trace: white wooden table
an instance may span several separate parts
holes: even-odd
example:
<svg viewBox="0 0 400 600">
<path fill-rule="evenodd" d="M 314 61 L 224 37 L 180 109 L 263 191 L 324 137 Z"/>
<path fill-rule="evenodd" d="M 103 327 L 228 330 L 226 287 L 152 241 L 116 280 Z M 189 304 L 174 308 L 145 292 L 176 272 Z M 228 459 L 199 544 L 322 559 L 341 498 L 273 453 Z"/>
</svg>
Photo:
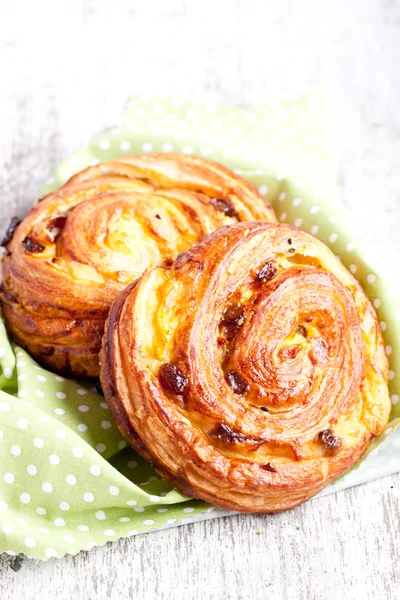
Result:
<svg viewBox="0 0 400 600">
<path fill-rule="evenodd" d="M 400 208 L 400 0 L 218 0 L 113 0 L 12 0 L 0 0 L 0 222 L 27 209 L 53 168 L 67 154 L 103 128 L 116 122 L 128 94 L 145 90 L 247 106 L 314 85 L 323 85 L 327 90 L 336 125 L 338 154 L 341 158 L 341 187 L 357 228 L 372 250 L 387 252 L 398 272 Z M 73 557 L 41 563 L 12 557 L 0 558 L 0 596 L 3 600 L 124 598 L 201 600 L 240 599 L 268 600 L 394 599 L 400 597 L 400 476 L 392 476 L 321 499 L 316 499 L 291 512 L 274 516 L 238 516 L 195 524 L 124 540 Z"/>
</svg>

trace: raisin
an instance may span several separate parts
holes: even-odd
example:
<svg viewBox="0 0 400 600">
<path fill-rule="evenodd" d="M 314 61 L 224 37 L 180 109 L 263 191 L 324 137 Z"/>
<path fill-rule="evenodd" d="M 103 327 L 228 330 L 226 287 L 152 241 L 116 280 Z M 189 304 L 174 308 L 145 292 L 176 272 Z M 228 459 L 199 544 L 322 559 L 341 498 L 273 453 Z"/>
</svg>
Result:
<svg viewBox="0 0 400 600">
<path fill-rule="evenodd" d="M 307 316 L 305 320 L 307 323 L 311 323 L 313 321 L 313 317 L 311 316 L 308 316 L 308 318 Z"/>
<path fill-rule="evenodd" d="M 334 436 L 333 432 L 329 429 L 325 429 L 318 434 L 318 441 L 325 446 L 325 447 L 330 453 L 334 453 L 338 452 L 341 446 L 341 441 L 338 437 Z"/>
<path fill-rule="evenodd" d="M 212 198 L 210 202 L 213 207 L 218 211 L 224 213 L 226 216 L 231 217 L 237 217 L 238 215 L 237 211 L 236 210 L 232 204 L 227 200 L 226 199 Z"/>
<path fill-rule="evenodd" d="M 248 383 L 238 372 L 234 370 L 230 370 L 225 376 L 226 381 L 230 386 L 235 394 L 243 395 L 248 391 L 250 387 Z"/>
<path fill-rule="evenodd" d="M 18 217 L 14 216 L 15 217 L 12 217 L 3 239 L 0 245 L 5 247 L 12 239 L 16 229 L 21 222 L 21 221 Z"/>
<path fill-rule="evenodd" d="M 302 325 L 300 324 L 297 328 L 296 333 L 304 337 L 305 339 L 307 336 L 307 332 L 306 328 Z"/>
<path fill-rule="evenodd" d="M 267 262 L 256 275 L 257 280 L 264 282 L 264 283 L 269 281 L 273 279 L 276 275 L 278 271 L 275 265 L 271 262 Z"/>
<path fill-rule="evenodd" d="M 223 423 L 218 423 L 215 427 L 211 432 L 212 436 L 221 440 L 225 442 L 232 443 L 242 443 L 248 440 L 247 436 L 246 436 L 239 432 L 233 430 L 230 426 Z"/>
<path fill-rule="evenodd" d="M 226 337 L 230 342 L 233 338 L 243 325 L 246 319 L 246 312 L 244 308 L 239 305 L 234 305 L 229 307 L 228 307 L 224 313 L 221 323 L 224 328 L 224 332 Z"/>
<path fill-rule="evenodd" d="M 166 363 L 161 366 L 158 376 L 160 384 L 164 390 L 175 394 L 179 394 L 183 392 L 187 389 L 188 385 L 188 379 L 182 370 L 177 364 L 170 362 L 171 363 Z"/>
<path fill-rule="evenodd" d="M 156 214 L 155 217 L 160 220 L 161 220 L 161 216 L 158 214 Z"/>
<path fill-rule="evenodd" d="M 259 466 L 264 470 L 265 470 L 269 472 L 276 473 L 277 471 L 277 470 L 271 463 L 267 463 Z"/>
<path fill-rule="evenodd" d="M 294 253 L 295 252 L 295 248 L 291 248 L 287 251 L 290 253 Z"/>
<path fill-rule="evenodd" d="M 48 223 L 46 227 L 47 231 L 49 232 L 51 236 L 51 240 L 54 242 L 60 233 L 64 226 L 66 221 L 66 217 L 64 216 L 58 216 L 60 217 L 55 217 L 51 219 Z"/>
<path fill-rule="evenodd" d="M 34 242 L 31 237 L 27 236 L 26 236 L 22 242 L 22 243 L 27 251 L 34 253 L 38 253 L 43 252 L 45 248 L 42 244 Z"/>
<path fill-rule="evenodd" d="M 269 411 L 270 410 L 266 407 L 262 406 L 261 408 L 260 406 L 260 410 L 261 410 L 268 413 Z"/>
<path fill-rule="evenodd" d="M 288 244 L 291 245 L 292 243 L 292 239 L 290 238 L 288 238 Z"/>
</svg>

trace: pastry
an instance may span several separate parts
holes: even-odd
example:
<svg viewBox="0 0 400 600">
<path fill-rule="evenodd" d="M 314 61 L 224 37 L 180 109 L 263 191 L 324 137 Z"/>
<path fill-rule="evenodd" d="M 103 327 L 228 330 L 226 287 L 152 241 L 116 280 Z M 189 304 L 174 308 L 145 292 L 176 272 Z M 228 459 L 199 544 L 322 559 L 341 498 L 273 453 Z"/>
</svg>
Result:
<svg viewBox="0 0 400 600">
<path fill-rule="evenodd" d="M 389 418 L 390 404 L 387 386 L 388 365 L 375 312 L 359 284 L 325 245 L 313 237 L 290 226 L 255 222 L 238 224 L 220 229 L 169 264 L 148 271 L 117 298 L 110 311 L 103 342 L 101 378 L 103 389 L 120 431 L 135 449 L 155 466 L 159 473 L 185 494 L 227 509 L 250 512 L 274 512 L 291 508 L 313 496 L 360 459 L 373 438 L 382 432 Z"/>
<path fill-rule="evenodd" d="M 16 342 L 29 351 L 32 356 L 52 370 L 77 376 L 99 376 L 98 356 L 105 322 L 112 300 L 131 282 L 141 275 L 144 270 L 173 259 L 219 227 L 241 221 L 257 220 L 276 221 L 273 210 L 250 184 L 229 170 L 214 162 L 182 154 L 148 154 L 128 157 L 91 167 L 75 175 L 58 191 L 43 198 L 20 223 L 14 218 L 4 239 L 6 254 L 3 263 L 3 281 L 0 294 L 6 323 Z"/>
</svg>

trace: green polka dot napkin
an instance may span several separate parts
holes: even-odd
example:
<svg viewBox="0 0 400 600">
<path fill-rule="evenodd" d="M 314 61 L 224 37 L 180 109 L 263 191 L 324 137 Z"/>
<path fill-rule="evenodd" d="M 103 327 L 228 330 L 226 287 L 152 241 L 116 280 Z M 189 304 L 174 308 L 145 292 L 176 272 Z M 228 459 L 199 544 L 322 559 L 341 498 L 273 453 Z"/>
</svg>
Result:
<svg viewBox="0 0 400 600">
<path fill-rule="evenodd" d="M 10 343 L 0 319 L 0 550 L 45 559 L 92 548 L 118 538 L 229 513 L 184 497 L 159 477 L 147 463 L 127 446 L 114 425 L 108 408 L 94 381 L 70 381 L 42 369 L 22 350 Z M 316 92 L 248 111 L 211 105 L 199 105 L 179 100 L 141 96 L 132 99 L 120 126 L 98 136 L 63 162 L 41 192 L 46 193 L 56 189 L 74 173 L 88 166 L 126 154 L 156 151 L 193 153 L 220 161 L 253 182 L 263 196 L 273 204 L 280 221 L 290 223 L 315 235 L 327 244 L 360 281 L 376 308 L 385 339 L 387 353 L 391 362 L 390 389 L 393 406 L 390 424 L 384 434 L 374 442 L 367 458 L 356 468 L 324 490 L 324 494 L 400 470 L 400 429 L 394 431 L 400 413 L 399 388 L 400 302 L 390 296 L 390 287 L 363 258 L 350 234 L 336 190 L 336 170 L 329 142 L 329 130 L 321 94 Z"/>
</svg>

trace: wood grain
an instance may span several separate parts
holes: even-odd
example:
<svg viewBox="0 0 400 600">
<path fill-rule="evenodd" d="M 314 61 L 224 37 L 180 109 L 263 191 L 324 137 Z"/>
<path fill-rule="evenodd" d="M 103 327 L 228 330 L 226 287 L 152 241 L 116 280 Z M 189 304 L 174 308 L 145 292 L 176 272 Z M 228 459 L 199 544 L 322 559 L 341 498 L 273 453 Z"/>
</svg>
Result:
<svg viewBox="0 0 400 600">
<path fill-rule="evenodd" d="M 108 2 L 104 0 L 51 0 L 0 2 L 0 71 L 2 75 L 0 105 L 0 229 L 13 214 L 24 214 L 57 163 L 95 133 L 117 121 L 128 94 L 146 91 L 210 99 L 245 106 L 267 101 L 314 84 L 325 86 L 334 119 L 336 144 L 341 161 L 341 188 L 355 226 L 372 254 L 385 253 L 387 274 L 393 273 L 400 250 L 400 162 L 400 2 L 396 0 L 325 0 L 306 0 L 301 3 L 288 0 L 202 0 L 160 0 Z M 73 557 L 43 563 L 3 556 L 0 569 L 0 597 L 5 600 L 26 600 L 54 598 L 166 599 L 171 597 L 200 600 L 245 599 L 394 599 L 400 596 L 399 544 L 400 518 L 400 476 L 392 476 L 330 496 L 314 500 L 296 510 L 271 517 L 238 516 L 200 523 L 120 541 Z"/>
</svg>

